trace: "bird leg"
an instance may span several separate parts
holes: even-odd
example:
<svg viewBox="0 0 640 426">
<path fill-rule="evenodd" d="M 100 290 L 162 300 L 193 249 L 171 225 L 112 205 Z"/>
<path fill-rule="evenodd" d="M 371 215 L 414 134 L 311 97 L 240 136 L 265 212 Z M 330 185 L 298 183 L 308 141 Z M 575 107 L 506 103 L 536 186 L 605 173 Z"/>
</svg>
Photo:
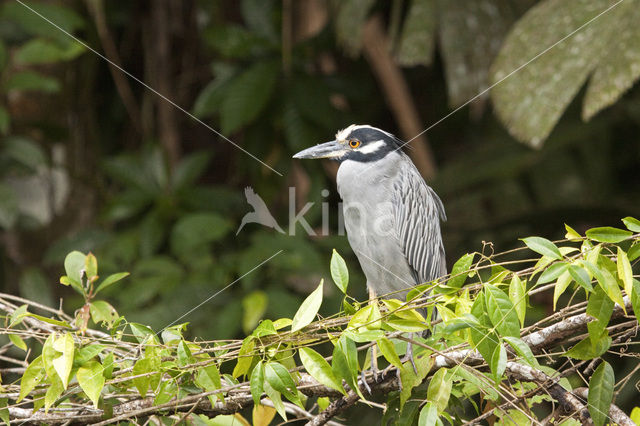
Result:
<svg viewBox="0 0 640 426">
<path fill-rule="evenodd" d="M 416 375 L 418 373 L 413 354 L 413 345 L 411 341 L 408 341 L 407 343 L 405 355 L 401 361 L 401 362 L 405 363 L 407 360 L 411 362 L 414 372 Z M 409 333 L 409 339 L 413 341 L 414 335 L 415 333 Z"/>
<path fill-rule="evenodd" d="M 377 357 L 377 346 L 374 344 L 371 348 L 371 369 L 373 373 L 374 377 L 377 381 L 377 376 L 379 372 L 378 368 Z M 369 288 L 369 304 L 377 303 L 376 298 L 375 290 Z"/>
<path fill-rule="evenodd" d="M 377 347 L 375 343 L 370 349 L 370 353 L 371 365 L 370 370 L 375 381 L 377 382 L 380 372 L 378 368 L 377 357 Z M 361 380 L 363 385 L 369 394 L 371 394 L 371 390 L 366 380 L 365 370 L 361 370 Z M 376 303 L 376 297 L 375 290 L 369 288 L 369 304 Z"/>
</svg>

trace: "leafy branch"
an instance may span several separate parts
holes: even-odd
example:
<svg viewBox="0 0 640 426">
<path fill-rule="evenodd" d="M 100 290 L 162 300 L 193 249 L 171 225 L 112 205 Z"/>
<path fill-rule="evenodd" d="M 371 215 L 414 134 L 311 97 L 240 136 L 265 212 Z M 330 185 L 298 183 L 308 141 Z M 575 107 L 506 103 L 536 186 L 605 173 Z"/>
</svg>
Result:
<svg viewBox="0 0 640 426">
<path fill-rule="evenodd" d="M 457 261 L 448 277 L 412 289 L 403 301 L 387 297 L 363 305 L 348 296 L 349 275 L 345 261 L 334 251 L 330 267 L 332 279 L 344 296 L 342 311 L 330 317 L 317 319 L 323 296 L 324 282 L 308 296 L 292 319 L 263 320 L 243 341 L 190 341 L 185 337 L 186 323 L 155 332 L 145 325 L 129 322 L 112 308 L 104 312 L 95 297 L 101 289 L 127 276 L 123 273 L 110 276 L 98 284 L 97 261 L 93 255 L 71 252 L 65 262 L 66 275 L 60 280 L 83 295 L 86 303 L 73 315 L 9 295 L 0 295 L 0 308 L 5 314 L 4 332 L 11 340 L 0 355 L 19 367 L 2 370 L 3 378 L 18 373 L 19 380 L 3 384 L 0 415 L 4 421 L 57 424 L 70 422 L 108 424 L 135 418 L 163 417 L 171 421 L 207 425 L 209 421 L 242 420 L 252 406 L 254 423 L 268 424 L 275 415 L 305 419 L 312 425 L 325 424 L 360 401 L 383 409 L 383 419 L 408 424 L 474 423 L 488 419 L 500 424 L 538 423 L 545 419 L 569 424 L 614 422 L 628 425 L 637 412 L 627 415 L 614 404 L 615 396 L 640 370 L 637 355 L 626 348 L 638 344 L 636 313 L 640 307 L 640 284 L 634 271 L 640 257 L 640 220 L 624 218 L 625 229 L 595 227 L 582 236 L 568 226 L 566 239 L 555 243 L 540 237 L 524 238 L 525 247 L 503 253 L 469 253 Z M 527 307 L 530 296 L 546 296 L 553 302 L 553 315 L 536 317 Z M 634 361 L 630 375 L 615 379 L 610 360 L 623 356 Z M 371 402 L 372 395 L 386 395 L 386 405 Z M 27 353 L 23 357 L 5 356 L 16 352 L 15 347 Z M 104 330 L 87 327 L 90 319 Z M 537 254 L 532 258 L 523 257 L 530 250 Z M 431 334 L 426 338 L 418 336 L 427 329 Z M 48 316 L 30 313 L 43 310 Z"/>
</svg>

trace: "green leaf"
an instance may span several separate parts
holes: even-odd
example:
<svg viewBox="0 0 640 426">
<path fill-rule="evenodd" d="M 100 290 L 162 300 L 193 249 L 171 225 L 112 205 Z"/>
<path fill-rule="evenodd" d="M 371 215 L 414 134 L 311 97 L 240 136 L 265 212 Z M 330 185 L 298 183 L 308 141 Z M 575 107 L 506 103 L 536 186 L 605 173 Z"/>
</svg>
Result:
<svg viewBox="0 0 640 426">
<path fill-rule="evenodd" d="M 530 348 L 526 343 L 519 338 L 507 336 L 502 337 L 515 351 L 518 355 L 524 359 L 527 364 L 534 368 L 538 368 L 539 365 Z"/>
<path fill-rule="evenodd" d="M 634 234 L 630 231 L 624 230 L 612 227 L 596 227 L 598 228 L 593 228 L 586 231 L 586 236 L 592 240 L 600 242 L 609 243 L 617 243 L 622 241 Z"/>
<path fill-rule="evenodd" d="M 160 405 L 168 402 L 175 397 L 178 391 L 176 384 L 172 381 L 164 381 L 160 383 L 153 402 L 154 405 Z"/>
<path fill-rule="evenodd" d="M 637 219 L 632 217 L 626 217 L 622 219 L 622 221 L 627 228 L 629 230 L 633 232 L 638 233 L 640 232 L 640 220 Z"/>
<path fill-rule="evenodd" d="M 237 363 L 233 371 L 232 376 L 235 378 L 239 377 L 248 373 L 254 358 L 252 354 L 255 347 L 255 342 L 253 336 L 249 336 L 244 339 L 238 355 Z"/>
<path fill-rule="evenodd" d="M 619 247 L 617 247 L 617 269 L 618 275 L 622 282 L 623 282 L 625 291 L 627 295 L 631 294 L 633 279 L 633 274 L 631 265 L 629 260 L 625 252 Z"/>
<path fill-rule="evenodd" d="M 94 344 L 89 345 L 79 349 L 78 348 L 74 357 L 74 366 L 80 366 L 91 360 L 98 355 L 106 348 L 102 345 Z"/>
<path fill-rule="evenodd" d="M 119 318 L 119 316 L 115 309 L 107 302 L 98 300 L 90 303 L 90 313 L 93 320 L 96 324 L 106 323 L 108 327 L 111 327 L 115 321 Z"/>
<path fill-rule="evenodd" d="M 440 0 L 436 1 L 437 9 L 436 17 L 439 35 L 439 53 L 444 63 L 444 69 L 449 97 L 449 105 L 453 108 L 464 104 L 481 93 L 486 93 L 489 86 L 488 76 L 490 67 L 502 44 L 502 40 L 510 29 L 516 16 L 513 10 L 513 5 L 509 1 L 499 0 L 494 0 L 490 3 L 482 1 L 459 1 L 449 2 Z"/>
<path fill-rule="evenodd" d="M 141 358 L 134 364 L 132 372 L 134 376 L 152 372 L 152 360 L 149 358 Z M 141 377 L 137 377 L 133 379 L 133 383 L 136 388 L 140 394 L 142 398 L 145 398 L 151 382 L 151 375 L 146 375 Z"/>
<path fill-rule="evenodd" d="M 610 298 L 612 300 L 620 305 L 626 313 L 626 310 L 620 289 L 616 280 L 610 272 L 604 267 L 597 266 L 587 261 L 582 262 L 588 270 L 595 276 L 600 286 Z"/>
<path fill-rule="evenodd" d="M 45 317 L 40 315 L 29 313 L 28 313 L 24 316 L 28 316 L 53 325 L 60 326 L 58 327 L 72 328 L 70 324 L 65 321 L 56 320 L 52 318 Z"/>
<path fill-rule="evenodd" d="M 444 412 L 448 405 L 452 387 L 452 381 L 446 368 L 440 368 L 432 377 L 429 383 L 427 394 L 427 400 L 435 405 L 438 413 Z"/>
<path fill-rule="evenodd" d="M 329 398 L 330 397 L 321 397 L 317 399 L 317 403 L 320 410 L 323 411 L 328 407 L 331 401 Z"/>
<path fill-rule="evenodd" d="M 577 265 L 570 265 L 568 271 L 573 279 L 582 287 L 589 292 L 593 291 L 593 287 L 591 283 L 591 279 L 587 271 L 583 268 Z"/>
<path fill-rule="evenodd" d="M 86 49 L 79 43 L 72 41 L 59 42 L 54 40 L 50 40 L 41 38 L 35 38 L 30 40 L 20 47 L 15 55 L 15 60 L 22 65 L 48 64 L 72 60 L 84 53 Z"/>
<path fill-rule="evenodd" d="M 487 284 L 485 287 L 485 301 L 487 308 L 487 313 L 493 325 L 501 336 L 507 336 L 520 337 L 520 323 L 514 307 L 509 298 L 502 290 L 493 285 Z"/>
<path fill-rule="evenodd" d="M 213 71 L 215 78 L 205 86 L 203 90 L 199 93 L 194 104 L 193 113 L 197 118 L 204 118 L 218 112 L 224 99 L 228 92 L 229 83 L 236 72 L 236 68 L 226 63 L 214 63 L 213 67 Z"/>
<path fill-rule="evenodd" d="M 104 373 L 105 378 L 110 379 L 112 378 L 112 373 L 115 365 L 114 356 L 112 352 L 109 352 L 105 357 L 103 361 Z"/>
<path fill-rule="evenodd" d="M 333 251 L 330 264 L 331 275 L 334 282 L 343 293 L 346 294 L 349 280 L 349 276 L 347 267 L 346 263 L 342 257 L 338 253 L 334 248 Z"/>
<path fill-rule="evenodd" d="M 286 414 L 286 410 L 282 402 L 281 398 L 281 394 L 276 390 L 265 380 L 263 384 L 264 386 L 264 390 L 269 398 L 273 402 L 274 406 L 279 414 L 286 422 L 287 420 Z"/>
<path fill-rule="evenodd" d="M 598 112 L 617 101 L 634 83 L 640 76 L 640 70 L 637 65 L 640 61 L 640 51 L 634 47 L 640 45 L 640 33 L 637 29 L 637 24 L 640 20 L 640 12 L 637 7 L 622 4 L 619 6 L 625 6 L 616 19 L 609 22 L 616 22 L 615 32 L 611 39 L 616 41 L 608 45 L 603 54 L 590 80 L 585 96 L 582 113 L 583 119 L 588 120 Z"/>
<path fill-rule="evenodd" d="M 595 345 L 592 343 L 591 339 L 586 339 L 578 343 L 565 353 L 564 356 L 582 360 L 591 360 L 599 357 L 605 353 L 611 345 L 612 341 L 607 332 L 605 331 Z"/>
<path fill-rule="evenodd" d="M 467 253 L 457 260 L 454 265 L 451 271 L 451 277 L 446 284 L 450 287 L 458 289 L 461 288 L 467 278 L 467 274 L 472 264 L 474 259 L 475 253 Z"/>
<path fill-rule="evenodd" d="M 340 380 L 337 379 L 328 362 L 317 352 L 310 348 L 302 347 L 299 350 L 300 359 L 306 371 L 320 383 L 328 387 L 336 390 L 346 395 L 346 393 L 342 385 Z"/>
<path fill-rule="evenodd" d="M 85 260 L 85 274 L 87 278 L 91 281 L 97 276 L 98 270 L 97 260 L 95 256 L 91 252 L 86 255 Z"/>
<path fill-rule="evenodd" d="M 398 318 L 403 319 L 415 321 L 425 323 L 425 318 L 415 309 L 407 309 L 407 303 L 400 301 L 396 299 L 382 299 L 383 304 L 389 309 L 389 313 Z"/>
<path fill-rule="evenodd" d="M 496 382 L 500 381 L 501 377 L 504 372 L 506 368 L 507 360 L 507 353 L 505 348 L 503 344 L 498 344 L 494 350 L 494 352 L 491 357 L 490 368 Z"/>
<path fill-rule="evenodd" d="M 633 286 L 631 298 L 631 302 L 632 306 L 636 319 L 636 320 L 640 322 L 640 281 L 633 279 Z"/>
<path fill-rule="evenodd" d="M 19 402 L 23 399 L 42 381 L 45 376 L 44 364 L 42 354 L 33 360 L 28 366 L 22 376 L 20 382 L 20 392 L 16 402 Z"/>
<path fill-rule="evenodd" d="M 596 319 L 588 323 L 587 326 L 589 331 L 589 335 L 593 345 L 595 345 L 600 339 L 603 332 L 607 327 L 613 311 L 614 303 L 604 292 L 605 291 L 599 286 L 590 294 L 586 310 L 586 314 Z"/>
<path fill-rule="evenodd" d="M 233 133 L 243 126 L 251 122 L 263 111 L 271 97 L 276 85 L 280 64 L 276 61 L 262 61 L 255 64 L 231 81 L 228 88 L 227 95 L 222 102 L 220 116 L 222 132 L 226 134 Z"/>
<path fill-rule="evenodd" d="M 357 349 L 354 341 L 343 335 L 338 340 L 333 350 L 332 369 L 335 375 L 339 379 L 344 379 L 351 389 L 360 395 L 361 393 L 357 383 L 357 378 L 359 366 L 357 356 Z"/>
<path fill-rule="evenodd" d="M 29 316 L 29 314 L 27 310 L 28 308 L 28 304 L 24 304 L 19 307 L 15 309 L 13 313 L 10 316 L 10 321 L 9 328 L 11 328 L 15 326 L 20 324 L 22 322 L 23 318 Z"/>
<path fill-rule="evenodd" d="M 263 317 L 268 305 L 268 297 L 267 293 L 261 290 L 255 290 L 246 295 L 242 300 L 243 313 L 242 324 L 243 331 L 247 334 L 256 327 L 256 326 Z M 267 330 L 264 329 L 265 326 L 264 321 L 260 324 L 261 328 L 261 331 L 255 330 L 253 334 L 257 337 L 261 337 L 258 333 L 263 333 Z M 275 327 L 274 329 L 274 333 L 275 335 Z"/>
<path fill-rule="evenodd" d="M 262 394 L 264 391 L 264 365 L 261 359 L 256 365 L 253 370 L 251 374 L 250 381 L 250 388 L 253 400 L 255 405 L 259 405 Z"/>
<path fill-rule="evenodd" d="M 374 304 L 369 304 L 358 311 L 354 314 L 347 325 L 347 329 L 351 329 L 356 330 L 362 328 L 370 330 L 375 330 L 379 329 L 381 325 L 380 320 L 380 314 L 376 315 L 374 312 Z"/>
<path fill-rule="evenodd" d="M 355 342 L 362 343 L 369 343 L 377 340 L 381 338 L 385 335 L 384 331 L 379 329 L 377 330 L 372 330 L 364 328 L 361 328 L 357 330 L 349 329 L 345 330 L 343 334 L 347 337 Z"/>
<path fill-rule="evenodd" d="M 554 287 L 553 302 L 553 310 L 556 310 L 557 301 L 564 292 L 571 282 L 573 278 L 568 270 L 562 273 L 559 277 Z"/>
<path fill-rule="evenodd" d="M 438 410 L 434 404 L 428 401 L 423 407 L 420 412 L 418 422 L 418 426 L 433 426 L 437 424 L 439 419 L 438 414 Z"/>
<path fill-rule="evenodd" d="M 400 372 L 401 389 L 400 394 L 400 408 L 402 409 L 412 393 L 412 389 L 421 384 L 431 369 L 434 362 L 434 358 L 430 356 L 430 352 L 422 355 L 424 356 L 414 358 L 416 368 L 415 372 L 409 360 L 406 365 L 404 365 Z"/>
<path fill-rule="evenodd" d="M 204 367 L 201 367 L 197 372 L 195 382 L 196 385 L 208 392 L 211 392 L 221 388 L 222 384 L 220 374 L 218 369 L 216 365 L 212 363 Z M 222 394 L 218 394 L 218 398 L 222 400 Z"/>
<path fill-rule="evenodd" d="M 33 71 L 20 71 L 22 72 L 13 73 L 9 78 L 6 84 L 6 90 L 27 91 L 36 91 L 50 94 L 60 92 L 60 84 L 58 80 L 54 78 L 45 76 Z"/>
<path fill-rule="evenodd" d="M 565 224 L 565 229 L 566 231 L 565 238 L 571 241 L 578 241 L 582 240 L 582 236 L 576 231 L 571 227 L 569 225 Z"/>
<path fill-rule="evenodd" d="M 398 369 L 402 369 L 402 363 L 395 349 L 394 344 L 390 340 L 385 337 L 381 338 L 376 341 L 377 345 L 385 359 L 391 364 L 397 367 Z"/>
<path fill-rule="evenodd" d="M 627 253 L 627 254 L 629 261 L 633 261 L 640 257 L 640 242 L 635 242 L 629 249 Z"/>
<path fill-rule="evenodd" d="M 55 378 L 51 378 L 51 382 L 46 391 L 44 401 L 45 413 L 47 413 L 48 409 L 55 403 L 60 396 L 64 390 L 63 384 L 61 382 L 58 377 L 53 377 Z"/>
<path fill-rule="evenodd" d="M 132 331 L 132 334 L 135 336 L 139 343 L 145 342 L 149 336 L 155 337 L 155 334 L 152 329 L 145 325 L 131 322 L 129 325 Z"/>
<path fill-rule="evenodd" d="M 551 0 L 536 3 L 510 30 L 491 68 L 491 84 L 495 85 L 490 93 L 497 114 L 514 137 L 535 147 L 540 147 L 565 110 L 600 62 L 606 63 L 605 53 L 618 43 L 620 27 L 634 15 L 633 8 L 637 6 L 634 2 L 623 3 L 594 20 L 612 4 L 606 0 L 580 0 L 572 3 L 570 8 L 564 1 Z M 577 31 L 575 36 L 568 36 Z"/>
<path fill-rule="evenodd" d="M 428 327 L 425 323 L 413 320 L 408 320 L 395 317 L 391 317 L 385 321 L 385 325 L 389 326 L 395 330 L 412 333 L 419 332 L 426 330 Z"/>
<path fill-rule="evenodd" d="M 15 334 L 8 334 L 8 336 L 11 342 L 17 347 L 23 350 L 23 351 L 27 351 L 27 346 L 23 339 L 19 336 Z"/>
<path fill-rule="evenodd" d="M 548 239 L 540 237 L 533 236 L 531 237 L 523 238 L 522 241 L 526 244 L 528 248 L 535 252 L 548 257 L 552 259 L 558 260 L 562 260 L 562 255 L 556 245 Z"/>
<path fill-rule="evenodd" d="M 342 0 L 339 4 L 335 25 L 336 37 L 339 43 L 349 55 L 356 56 L 359 52 L 362 45 L 362 33 L 365 22 L 371 9 L 375 2 L 372 0 Z"/>
<path fill-rule="evenodd" d="M 94 295 L 96 295 L 101 291 L 107 288 L 121 280 L 131 274 L 128 272 L 118 272 L 120 273 L 111 274 L 100 283 L 95 290 Z"/>
<path fill-rule="evenodd" d="M 68 332 L 57 338 L 54 337 L 52 345 L 53 349 L 59 353 L 60 355 L 52 359 L 51 362 L 62 383 L 64 389 L 67 388 L 73 364 L 75 349 L 74 341 L 72 335 Z"/>
<path fill-rule="evenodd" d="M 606 269 L 602 269 L 602 275 L 605 277 L 603 282 L 598 281 L 603 287 L 609 298 L 622 307 L 622 308 L 626 315 L 626 310 L 622 294 L 619 286 L 616 280 L 610 272 Z"/>
<path fill-rule="evenodd" d="M 303 328 L 309 324 L 314 320 L 322 302 L 323 292 L 323 281 L 322 279 L 319 285 L 303 302 L 296 313 L 293 318 L 291 331 L 297 331 Z"/>
<path fill-rule="evenodd" d="M 7 407 L 8 403 L 8 398 L 0 398 L 0 420 L 2 420 L 6 425 L 10 425 L 11 420 L 9 411 Z"/>
<path fill-rule="evenodd" d="M 399 46 L 396 56 L 397 61 L 401 66 L 430 65 L 433 59 L 435 45 L 437 13 L 436 12 L 436 3 L 432 0 L 412 0 L 400 37 Z"/>
<path fill-rule="evenodd" d="M 183 340 L 181 340 L 178 345 L 177 350 L 177 359 L 179 367 L 184 367 L 195 362 L 195 360 L 192 355 L 187 343 Z"/>
<path fill-rule="evenodd" d="M 494 331 L 489 331 L 489 329 L 492 325 L 486 308 L 484 291 L 483 293 L 478 294 L 471 308 L 471 314 L 477 318 L 480 325 L 471 327 L 470 334 L 474 349 L 477 349 L 483 357 L 485 361 L 489 364 L 495 349 L 499 342 L 499 338 Z"/>
<path fill-rule="evenodd" d="M 204 173 L 206 171 L 212 156 L 211 152 L 205 151 L 198 151 L 189 154 L 180 160 L 171 176 L 172 187 L 177 190 L 189 188 L 196 185 L 198 180 Z"/>
<path fill-rule="evenodd" d="M 485 376 L 481 373 L 473 370 L 469 371 L 464 365 L 461 365 L 452 369 L 452 373 L 461 379 L 466 381 L 476 386 L 481 393 L 488 399 L 492 401 L 497 401 L 500 397 L 496 391 L 493 386 L 489 385 Z"/>
<path fill-rule="evenodd" d="M 588 409 L 595 426 L 603 426 L 608 419 L 609 411 L 613 398 L 613 394 L 615 382 L 615 377 L 613 369 L 609 363 L 603 361 L 596 369 L 589 381 L 588 402 Z"/>
<path fill-rule="evenodd" d="M 253 332 L 252 335 L 259 338 L 260 337 L 268 336 L 277 334 L 276 328 L 271 320 L 263 320 Z"/>
<path fill-rule="evenodd" d="M 65 271 L 67 276 L 71 282 L 73 286 L 79 286 L 82 290 L 82 276 L 85 269 L 85 261 L 86 255 L 78 251 L 73 251 L 67 255 L 64 262 Z"/>
<path fill-rule="evenodd" d="M 546 268 L 540 275 L 537 281 L 537 285 L 545 284 L 554 281 L 566 271 L 569 265 L 563 262 L 558 262 L 560 263 L 555 263 Z"/>
<path fill-rule="evenodd" d="M 209 244 L 218 241 L 228 234 L 231 230 L 231 226 L 228 220 L 222 216 L 214 213 L 193 213 L 182 216 L 173 227 L 171 234 L 171 251 L 177 256 L 187 257 L 202 250 L 206 250 Z"/>
<path fill-rule="evenodd" d="M 69 37 L 53 25 L 42 21 L 44 20 L 35 13 L 40 14 L 53 22 L 65 31 L 71 33 L 85 27 L 85 22 L 82 17 L 75 12 L 72 8 L 56 4 L 31 1 L 24 1 L 28 8 L 19 3 L 5 3 L 2 8 L 2 14 L 4 18 L 13 21 L 28 33 L 32 35 L 43 36 L 58 39 L 66 39 Z"/>
<path fill-rule="evenodd" d="M 264 374 L 266 382 L 275 390 L 279 392 L 292 402 L 304 409 L 304 407 L 298 395 L 298 392 L 295 384 L 290 374 L 285 367 L 277 362 L 269 362 L 264 365 Z"/>
<path fill-rule="evenodd" d="M 98 361 L 90 361 L 79 368 L 77 372 L 77 376 L 78 383 L 82 389 L 93 403 L 97 410 L 100 394 L 104 386 L 105 380 L 103 373 L 103 367 Z"/>
<path fill-rule="evenodd" d="M 50 166 L 47 154 L 39 143 L 31 139 L 24 137 L 10 136 L 3 141 L 3 154 L 12 160 L 29 169 L 30 172 L 36 173 L 44 167 Z"/>
</svg>

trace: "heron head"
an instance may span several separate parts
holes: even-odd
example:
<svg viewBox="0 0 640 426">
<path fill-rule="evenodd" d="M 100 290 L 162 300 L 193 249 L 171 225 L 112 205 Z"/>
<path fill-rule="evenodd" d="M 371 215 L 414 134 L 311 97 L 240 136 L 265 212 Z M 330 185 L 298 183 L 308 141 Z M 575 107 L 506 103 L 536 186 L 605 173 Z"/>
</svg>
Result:
<svg viewBox="0 0 640 426">
<path fill-rule="evenodd" d="M 388 154 L 398 150 L 401 146 L 401 141 L 391 134 L 380 129 L 367 125 L 350 125 L 350 126 L 338 132 L 334 140 L 314 146 L 299 152 L 292 157 L 294 158 L 307 159 L 318 159 L 325 158 L 340 161 L 350 160 L 362 162 L 368 162 L 375 161 L 384 157 Z"/>
</svg>

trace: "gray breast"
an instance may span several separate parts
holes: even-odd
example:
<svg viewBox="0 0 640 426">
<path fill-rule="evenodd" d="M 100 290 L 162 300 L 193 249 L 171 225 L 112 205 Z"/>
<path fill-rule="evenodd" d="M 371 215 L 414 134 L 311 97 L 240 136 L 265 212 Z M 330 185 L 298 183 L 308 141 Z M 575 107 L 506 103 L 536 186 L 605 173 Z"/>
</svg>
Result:
<svg viewBox="0 0 640 426">
<path fill-rule="evenodd" d="M 363 163 L 347 160 L 340 165 L 337 177 L 338 190 L 343 201 L 344 224 L 350 244 L 357 256 L 367 280 L 367 285 L 379 295 L 397 292 L 389 297 L 404 299 L 407 289 L 419 283 L 420 277 L 409 263 L 405 251 L 405 245 L 401 239 L 397 201 L 398 188 L 402 186 L 405 179 L 404 174 L 407 167 L 415 167 L 403 153 L 391 153 L 382 160 L 377 162 Z"/>
</svg>

